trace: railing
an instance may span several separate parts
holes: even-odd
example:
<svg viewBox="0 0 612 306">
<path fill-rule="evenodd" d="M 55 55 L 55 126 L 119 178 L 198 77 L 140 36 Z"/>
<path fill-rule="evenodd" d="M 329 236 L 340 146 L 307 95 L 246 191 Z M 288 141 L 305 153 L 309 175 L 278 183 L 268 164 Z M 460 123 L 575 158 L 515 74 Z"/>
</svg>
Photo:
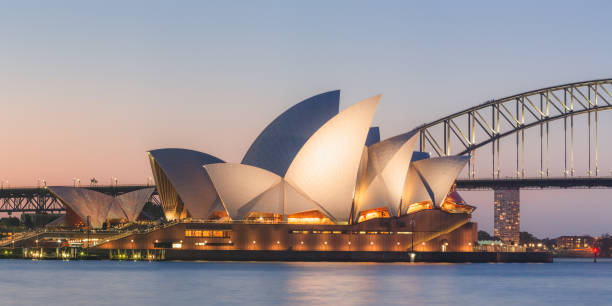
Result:
<svg viewBox="0 0 612 306">
<path fill-rule="evenodd" d="M 0 247 L 4 247 L 13 244 L 22 240 L 29 239 L 37 236 L 41 233 L 38 231 L 34 231 L 36 232 L 21 232 L 15 233 L 9 237 L 1 239 L 0 242 Z"/>
<path fill-rule="evenodd" d="M 473 251 L 476 252 L 524 252 L 526 251 L 526 247 L 518 245 L 516 246 L 512 245 L 498 244 L 491 244 L 487 245 L 477 245 L 473 247 Z"/>
</svg>

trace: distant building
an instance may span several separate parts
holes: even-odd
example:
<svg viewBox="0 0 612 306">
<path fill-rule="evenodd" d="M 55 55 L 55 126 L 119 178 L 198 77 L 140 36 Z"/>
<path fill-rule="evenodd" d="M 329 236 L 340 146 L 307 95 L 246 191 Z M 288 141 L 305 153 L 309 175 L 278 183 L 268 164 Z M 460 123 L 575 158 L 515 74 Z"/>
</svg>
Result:
<svg viewBox="0 0 612 306">
<path fill-rule="evenodd" d="M 557 242 L 556 244 L 558 249 L 580 249 L 589 248 L 593 246 L 595 239 L 589 236 L 562 236 L 557 238 Z"/>
<path fill-rule="evenodd" d="M 494 197 L 494 236 L 499 238 L 506 243 L 519 243 L 520 221 L 520 204 L 519 189 L 505 189 L 503 190 L 495 190 Z"/>
</svg>

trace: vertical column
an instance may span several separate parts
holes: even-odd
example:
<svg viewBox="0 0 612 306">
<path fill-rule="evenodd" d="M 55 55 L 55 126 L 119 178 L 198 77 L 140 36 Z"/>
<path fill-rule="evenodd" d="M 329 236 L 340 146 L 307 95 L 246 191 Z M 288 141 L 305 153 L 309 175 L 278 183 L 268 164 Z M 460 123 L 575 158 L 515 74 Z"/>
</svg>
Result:
<svg viewBox="0 0 612 306">
<path fill-rule="evenodd" d="M 497 146 L 497 166 L 496 173 L 498 179 L 500 176 L 500 138 L 497 138 L 496 144 Z M 496 129 L 496 135 L 498 135 L 499 137 L 500 131 L 500 112 L 499 103 L 496 107 L 497 114 L 496 115 L 496 124 L 497 122 Z"/>
<path fill-rule="evenodd" d="M 597 83 L 595 86 L 595 103 L 594 101 L 595 107 L 595 114 L 594 112 L 595 120 L 595 176 L 598 176 L 599 169 L 598 164 L 598 109 L 597 111 L 598 105 L 598 92 Z"/>
<path fill-rule="evenodd" d="M 475 114 L 471 113 L 471 143 L 474 144 L 475 142 L 475 120 L 474 115 Z M 473 164 L 472 165 L 472 177 L 474 180 L 475 176 L 475 165 L 476 159 L 475 161 L 476 155 L 475 157 L 476 150 L 473 150 L 472 153 Z"/>
<path fill-rule="evenodd" d="M 567 116 L 564 116 L 564 177 L 567 177 L 568 172 L 567 157 Z M 567 105 L 567 93 L 565 89 L 564 92 L 564 105 Z M 567 109 L 565 107 L 563 112 L 567 113 Z"/>
<path fill-rule="evenodd" d="M 447 122 L 446 119 L 443 123 L 443 138 L 444 136 L 443 142 L 443 146 L 442 150 L 445 152 L 441 153 L 444 155 L 442 156 L 447 156 L 446 150 L 447 142 Z"/>
<path fill-rule="evenodd" d="M 525 169 L 524 165 L 525 157 L 525 130 L 521 128 L 521 177 L 524 178 L 525 174 Z M 524 96 L 521 101 L 521 127 L 523 127 L 525 122 L 525 111 Z"/>
<path fill-rule="evenodd" d="M 496 139 L 497 135 L 494 131 L 493 133 L 493 141 L 491 142 L 492 154 L 492 167 L 491 171 L 492 175 L 492 178 L 495 178 L 496 161 L 495 160 L 495 144 L 498 139 Z M 492 126 L 494 129 L 496 121 L 495 114 L 495 105 L 492 105 L 493 109 L 491 113 L 492 119 Z"/>
<path fill-rule="evenodd" d="M 421 152 L 425 152 L 425 138 L 424 140 L 426 129 L 422 129 L 419 136 L 420 146 L 420 150 Z"/>
<path fill-rule="evenodd" d="M 546 122 L 546 177 L 549 177 L 550 167 L 550 152 L 549 131 L 549 121 L 547 120 Z M 550 115 L 549 101 L 548 92 L 546 94 L 546 113 L 545 111 L 546 118 L 548 119 Z"/>
<path fill-rule="evenodd" d="M 518 179 L 520 175 L 519 164 L 519 130 L 517 130 L 516 133 L 516 176 Z M 519 100 L 517 97 L 516 102 L 516 118 L 520 118 L 519 109 Z M 519 123 L 517 123 L 516 125 L 517 129 L 519 127 Z"/>
<path fill-rule="evenodd" d="M 539 125 L 540 129 L 540 177 L 542 178 L 544 174 L 543 159 L 543 124 L 541 121 Z M 543 93 L 540 93 L 540 110 L 543 110 Z M 544 120 L 543 119 L 543 115 L 541 113 L 540 115 L 540 121 Z"/>
<path fill-rule="evenodd" d="M 470 116 L 473 114 L 469 113 L 468 114 L 468 139 L 468 145 L 470 148 L 471 150 L 473 142 L 472 141 L 472 126 L 470 123 Z M 472 151 L 469 151 L 470 155 L 470 159 L 468 161 L 468 179 L 471 179 L 472 177 L 472 160 L 474 157 L 474 155 L 472 155 Z"/>
<path fill-rule="evenodd" d="M 450 142 L 451 132 L 450 127 L 450 123 L 451 122 L 447 121 L 445 123 L 445 133 L 446 137 L 445 142 L 445 156 L 449 156 L 451 153 Z"/>
<path fill-rule="evenodd" d="M 570 119 L 570 176 L 573 176 L 574 172 L 574 123 L 573 116 L 574 118 L 573 111 L 574 102 L 573 87 L 569 90 L 571 91 L 570 98 L 570 114 L 571 112 Z"/>
<path fill-rule="evenodd" d="M 588 97 L 587 106 L 589 109 L 588 113 L 587 111 L 588 117 L 588 169 L 587 173 L 590 177 L 592 173 L 591 160 L 591 110 L 590 112 L 591 106 L 591 89 L 589 85 L 588 90 Z"/>
</svg>

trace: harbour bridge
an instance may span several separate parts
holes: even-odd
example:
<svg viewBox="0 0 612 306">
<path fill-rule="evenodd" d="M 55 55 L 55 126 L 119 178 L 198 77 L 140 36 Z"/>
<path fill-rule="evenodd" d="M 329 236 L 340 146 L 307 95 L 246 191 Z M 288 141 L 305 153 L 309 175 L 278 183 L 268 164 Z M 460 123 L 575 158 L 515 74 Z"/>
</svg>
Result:
<svg viewBox="0 0 612 306">
<path fill-rule="evenodd" d="M 13 213 L 57 213 L 65 210 L 65 208 L 51 192 L 42 185 L 37 187 L 0 188 L 0 213 L 6 213 L 10 215 Z M 105 186 L 89 186 L 83 187 L 114 196 L 144 188 L 148 188 L 153 187 L 150 185 L 109 185 Z M 157 205 L 161 205 L 161 201 L 156 190 L 155 190 L 148 201 Z"/>
<path fill-rule="evenodd" d="M 458 190 L 476 190 L 568 188 L 612 188 L 612 166 L 602 162 L 612 162 L 610 158 L 602 160 L 601 156 L 612 156 L 611 152 L 600 153 L 601 148 L 612 149 L 612 137 L 604 132 L 606 143 L 600 143 L 599 130 L 600 123 L 610 125 L 612 120 L 602 120 L 603 111 L 612 109 L 612 79 L 600 79 L 538 89 L 482 103 L 423 125 L 417 128 L 420 132 L 419 150 L 430 152 L 433 156 L 470 155 L 469 163 L 456 185 Z M 0 212 L 10 213 L 21 212 L 58 212 L 65 208 L 43 187 L 26 188 L 0 188 Z M 84 187 L 115 195 L 151 186 L 145 185 L 118 185 Z M 155 192 L 150 201 L 159 204 L 159 197 Z"/>
</svg>

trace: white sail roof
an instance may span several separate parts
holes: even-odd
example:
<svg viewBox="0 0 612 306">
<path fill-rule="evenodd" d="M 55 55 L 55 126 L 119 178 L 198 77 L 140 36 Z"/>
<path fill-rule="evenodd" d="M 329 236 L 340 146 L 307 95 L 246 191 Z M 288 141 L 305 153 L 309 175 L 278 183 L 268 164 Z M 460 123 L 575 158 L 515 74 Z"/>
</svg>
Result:
<svg viewBox="0 0 612 306">
<path fill-rule="evenodd" d="M 85 188 L 81 188 L 58 186 L 51 186 L 47 188 L 65 205 L 71 209 L 80 217 L 85 225 L 87 222 L 88 215 L 90 224 L 93 228 L 101 228 L 104 222 L 106 221 L 109 210 L 114 200 L 112 196 Z"/>
<path fill-rule="evenodd" d="M 208 174 L 229 216 L 234 220 L 241 220 L 245 218 L 252 209 L 248 208 L 257 205 L 256 198 L 270 189 L 281 183 L 281 177 L 269 171 L 263 169 L 248 165 L 233 163 L 206 164 L 204 168 Z M 271 203 L 272 206 L 280 204 L 277 203 Z M 280 205 L 282 206 L 282 200 Z"/>
<path fill-rule="evenodd" d="M 309 98 L 293 106 L 284 112 L 271 122 L 260 134 L 251 145 L 244 157 L 241 163 L 258 167 L 273 172 L 280 176 L 284 176 L 291 162 L 300 149 L 309 138 L 324 124 L 334 116 L 338 114 L 339 108 L 339 101 L 340 91 L 336 90 L 323 93 Z"/>
<path fill-rule="evenodd" d="M 85 188 L 78 187 L 50 186 L 48 188 L 62 203 L 70 208 L 80 217 L 84 224 L 86 224 L 88 215 L 90 218 L 90 225 L 94 228 L 100 228 L 106 220 L 113 219 L 124 219 L 128 221 L 135 221 L 140 214 L 146 202 L 150 197 L 155 188 L 146 188 L 133 191 L 115 197 L 96 191 Z"/>
<path fill-rule="evenodd" d="M 209 217 L 214 208 L 213 206 L 217 196 L 211 181 L 207 174 L 201 166 L 213 163 L 224 163 L 221 159 L 211 155 L 197 151 L 184 149 L 169 148 L 149 151 L 149 156 L 158 191 L 162 200 L 164 210 L 167 219 L 172 220 L 180 217 L 181 212 L 185 207 L 192 218 L 205 219 Z"/>
<path fill-rule="evenodd" d="M 115 198 L 115 202 L 121 207 L 121 209 L 128 221 L 136 221 L 142 210 L 144 206 L 151 196 L 155 189 L 153 188 L 145 188 L 122 194 Z"/>
<path fill-rule="evenodd" d="M 365 187 L 364 194 L 358 204 L 356 211 L 357 212 L 386 206 L 391 215 L 396 216 L 400 205 L 408 170 L 413 152 L 413 148 L 418 138 L 418 131 L 413 131 L 396 136 L 385 140 L 368 147 L 368 158 Z"/>
<path fill-rule="evenodd" d="M 379 95 L 360 102 L 347 108 L 331 119 L 312 135 L 300 150 L 289 167 L 285 179 L 290 183 L 300 189 L 329 212 L 331 218 L 337 221 L 345 221 L 349 219 L 363 147 L 375 112 L 381 96 Z"/>
<path fill-rule="evenodd" d="M 446 197 L 458 175 L 465 166 L 469 159 L 469 156 L 447 156 L 443 157 L 438 157 L 419 160 L 412 163 L 408 174 L 403 203 L 406 205 L 427 200 L 431 200 L 433 204 L 439 207 Z"/>
</svg>

